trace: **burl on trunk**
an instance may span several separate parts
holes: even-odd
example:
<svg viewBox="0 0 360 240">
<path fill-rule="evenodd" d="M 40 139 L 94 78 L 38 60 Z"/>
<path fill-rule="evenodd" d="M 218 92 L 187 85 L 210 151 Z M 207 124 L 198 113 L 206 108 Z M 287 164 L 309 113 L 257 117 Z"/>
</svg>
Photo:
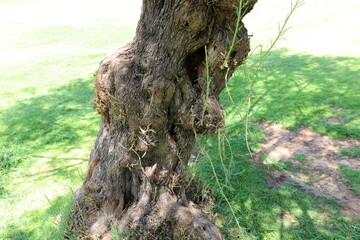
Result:
<svg viewBox="0 0 360 240">
<path fill-rule="evenodd" d="M 223 112 L 218 96 L 225 86 L 227 78 L 233 71 L 235 67 L 243 63 L 249 51 L 249 38 L 246 29 L 241 21 L 242 17 L 251 10 L 256 0 L 143 0 L 142 12 L 133 41 L 103 60 L 96 75 L 95 86 L 95 108 L 102 116 L 101 126 L 90 157 L 87 175 L 83 184 L 76 192 L 74 209 L 68 227 L 68 231 L 77 231 L 78 237 L 93 239 L 111 239 L 111 232 L 133 229 L 133 239 L 160 239 L 161 233 L 167 237 L 182 236 L 186 239 L 222 239 L 219 230 L 212 224 L 201 210 L 190 206 L 185 191 L 187 184 L 185 171 L 195 140 L 195 134 L 216 132 L 223 124 Z M 233 39 L 235 26 L 239 26 L 234 47 L 230 47 L 229 40 Z"/>
</svg>

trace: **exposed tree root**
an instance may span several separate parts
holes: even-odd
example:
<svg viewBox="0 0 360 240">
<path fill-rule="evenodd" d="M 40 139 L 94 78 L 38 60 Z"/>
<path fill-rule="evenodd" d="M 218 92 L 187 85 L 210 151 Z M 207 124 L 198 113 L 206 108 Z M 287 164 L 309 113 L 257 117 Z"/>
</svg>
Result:
<svg viewBox="0 0 360 240">
<path fill-rule="evenodd" d="M 170 239 L 177 236 L 181 239 L 214 240 L 221 239 L 221 235 L 218 229 L 207 217 L 202 211 L 189 205 L 175 197 L 169 189 L 162 188 L 158 191 L 157 196 L 152 196 L 145 194 L 141 197 L 137 203 L 122 211 L 121 215 L 107 215 L 104 210 L 97 207 L 91 201 L 87 202 L 86 197 L 77 191 L 77 201 L 80 204 L 76 206 L 73 215 L 74 220 L 69 229 L 77 234 L 78 238 L 85 239 L 111 239 L 116 234 L 124 234 L 127 239 L 154 240 L 168 237 Z"/>
</svg>

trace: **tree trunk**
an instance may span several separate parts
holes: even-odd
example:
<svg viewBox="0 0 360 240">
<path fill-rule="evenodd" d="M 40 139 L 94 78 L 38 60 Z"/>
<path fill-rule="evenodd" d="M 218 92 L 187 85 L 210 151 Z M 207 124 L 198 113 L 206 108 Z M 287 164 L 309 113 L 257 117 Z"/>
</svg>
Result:
<svg viewBox="0 0 360 240">
<path fill-rule="evenodd" d="M 188 239 L 222 239 L 219 231 L 199 208 L 191 207 L 185 193 L 187 182 L 185 171 L 195 140 L 195 134 L 214 133 L 223 124 L 223 113 L 218 96 L 225 86 L 226 79 L 245 59 L 249 51 L 249 38 L 242 22 L 237 20 L 237 9 L 242 2 L 238 0 L 144 0 L 135 38 L 130 43 L 102 61 L 96 76 L 95 85 L 95 108 L 102 116 L 101 127 L 90 157 L 87 175 L 85 181 L 75 194 L 75 206 L 68 228 L 91 239 L 110 239 L 112 232 L 133 229 L 133 239 L 159 239 L 161 234 L 168 237 L 180 235 Z M 242 4 L 242 16 L 250 11 L 256 1 L 244 0 Z M 234 47 L 229 46 L 237 22 L 239 29 Z"/>
</svg>

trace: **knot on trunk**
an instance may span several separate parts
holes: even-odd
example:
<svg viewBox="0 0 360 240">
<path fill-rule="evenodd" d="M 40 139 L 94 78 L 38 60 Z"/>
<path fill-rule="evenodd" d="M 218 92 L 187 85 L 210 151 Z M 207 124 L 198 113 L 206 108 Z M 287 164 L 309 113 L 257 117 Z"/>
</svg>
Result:
<svg viewBox="0 0 360 240">
<path fill-rule="evenodd" d="M 182 127 L 186 129 L 195 131 L 197 133 L 205 133 L 207 134 L 212 133 L 216 133 L 218 129 L 223 126 L 224 118 L 224 114 L 220 103 L 218 97 L 212 96 L 203 96 L 197 100 L 193 106 L 192 110 L 189 112 L 185 112 L 179 113 L 179 117 L 178 124 L 182 126 Z"/>
</svg>

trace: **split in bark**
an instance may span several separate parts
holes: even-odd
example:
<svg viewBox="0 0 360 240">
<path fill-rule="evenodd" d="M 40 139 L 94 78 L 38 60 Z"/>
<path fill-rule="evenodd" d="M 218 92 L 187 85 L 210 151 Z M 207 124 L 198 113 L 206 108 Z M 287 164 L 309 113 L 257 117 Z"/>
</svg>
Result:
<svg viewBox="0 0 360 240">
<path fill-rule="evenodd" d="M 185 191 L 188 184 L 185 171 L 195 140 L 195 134 L 216 132 L 223 124 L 223 112 L 218 96 L 225 86 L 226 74 L 230 75 L 237 66 L 243 63 L 249 51 L 249 38 L 245 27 L 240 20 L 235 44 L 230 48 L 229 41 L 233 37 L 238 15 L 237 9 L 241 1 L 235 0 L 144 0 L 141 15 L 135 37 L 132 42 L 106 58 L 101 63 L 95 79 L 95 108 L 102 116 L 101 127 L 90 157 L 87 175 L 83 184 L 75 193 L 75 206 L 68 230 L 84 230 L 84 236 L 95 239 L 111 239 L 110 228 L 116 228 L 119 232 L 133 228 L 148 230 L 149 236 L 143 235 L 135 239 L 151 239 L 151 231 L 156 236 L 156 229 L 162 226 L 166 227 L 170 236 L 182 235 L 187 239 L 222 239 L 219 230 L 212 224 L 201 210 L 190 206 Z M 256 1 L 244 0 L 242 4 L 242 14 L 244 15 L 251 10 Z"/>
</svg>

